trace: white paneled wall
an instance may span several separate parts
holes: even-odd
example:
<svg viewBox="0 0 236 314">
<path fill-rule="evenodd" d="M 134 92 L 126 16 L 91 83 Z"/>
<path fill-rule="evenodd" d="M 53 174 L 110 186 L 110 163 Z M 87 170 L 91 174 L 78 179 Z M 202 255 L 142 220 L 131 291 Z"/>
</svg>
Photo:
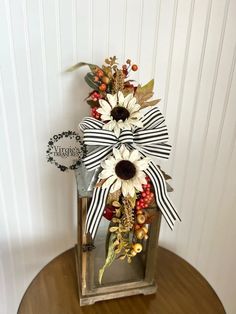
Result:
<svg viewBox="0 0 236 314">
<path fill-rule="evenodd" d="M 38 271 L 56 255 L 74 245 L 76 237 L 76 194 L 75 181 L 72 173 L 61 173 L 54 167 L 46 163 L 45 152 L 48 138 L 55 133 L 68 129 L 76 129 L 77 124 L 88 112 L 88 107 L 83 100 L 89 91 L 82 77 L 86 70 L 68 74 L 62 73 L 65 69 L 78 61 L 101 63 L 106 56 L 115 54 L 122 63 L 128 57 L 139 64 L 140 70 L 133 76 L 143 84 L 154 76 L 156 95 L 163 99 L 160 106 L 166 117 L 173 149 L 170 160 L 160 165 L 173 176 L 172 184 L 176 191 L 171 194 L 183 220 L 172 233 L 163 221 L 161 232 L 161 244 L 177 253 L 194 265 L 208 280 L 220 297 L 228 313 L 236 313 L 236 274 L 235 270 L 236 256 L 235 244 L 236 230 L 235 226 L 236 216 L 236 87 L 235 83 L 236 39 L 236 0 L 102 0 L 98 1 L 66 0 L 0 0 L 0 206 L 0 314 L 14 314 L 25 290 Z"/>
</svg>

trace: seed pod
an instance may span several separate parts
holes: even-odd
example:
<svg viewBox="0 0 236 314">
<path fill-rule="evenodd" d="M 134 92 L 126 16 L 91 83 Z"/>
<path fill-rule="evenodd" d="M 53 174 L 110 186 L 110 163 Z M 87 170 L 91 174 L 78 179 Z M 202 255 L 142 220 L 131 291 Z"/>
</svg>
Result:
<svg viewBox="0 0 236 314">
<path fill-rule="evenodd" d="M 118 230 L 118 227 L 110 227 L 109 230 L 110 232 L 114 232 Z"/>
<path fill-rule="evenodd" d="M 145 216 L 143 214 L 139 214 L 138 216 L 137 214 L 137 220 L 138 224 L 144 224 L 145 222 Z"/>
<path fill-rule="evenodd" d="M 146 235 L 148 233 L 148 229 L 147 228 L 143 226 L 142 228 Z"/>
<path fill-rule="evenodd" d="M 141 228 L 137 230 L 136 229 L 135 234 L 138 240 L 139 239 L 140 240 L 144 238 L 145 234 L 144 230 L 142 229 L 144 228 Z"/>
<path fill-rule="evenodd" d="M 133 244 L 133 249 L 136 253 L 140 253 L 142 250 L 142 245 L 140 243 L 137 243 Z"/>
<path fill-rule="evenodd" d="M 115 208 L 118 208 L 122 205 L 117 201 L 113 201 L 112 204 Z"/>
</svg>

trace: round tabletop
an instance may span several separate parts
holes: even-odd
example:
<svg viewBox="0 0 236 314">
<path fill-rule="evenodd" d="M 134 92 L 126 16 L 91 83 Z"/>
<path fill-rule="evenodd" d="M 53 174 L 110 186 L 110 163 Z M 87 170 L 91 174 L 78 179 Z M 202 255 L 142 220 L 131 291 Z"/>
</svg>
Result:
<svg viewBox="0 0 236 314">
<path fill-rule="evenodd" d="M 72 314 L 76 313 L 87 314 L 118 314 L 122 313 L 133 314 L 169 314 L 192 314 L 196 313 L 207 314 L 211 314 L 225 313 L 223 306 L 216 294 L 209 284 L 202 276 L 199 272 L 184 260 L 175 254 L 163 248 L 159 247 L 157 257 L 157 272 L 156 276 L 158 287 L 157 293 L 153 295 L 140 295 L 106 301 L 102 301 L 88 306 L 80 307 L 79 303 L 76 272 L 74 248 L 64 252 L 53 260 L 40 271 L 28 288 L 23 298 L 19 307 L 18 314 Z"/>
</svg>

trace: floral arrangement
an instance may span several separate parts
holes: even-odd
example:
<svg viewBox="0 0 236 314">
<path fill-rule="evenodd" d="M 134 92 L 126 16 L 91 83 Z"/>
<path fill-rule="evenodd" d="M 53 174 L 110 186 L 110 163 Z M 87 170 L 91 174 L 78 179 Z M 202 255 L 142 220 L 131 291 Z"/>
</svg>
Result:
<svg viewBox="0 0 236 314">
<path fill-rule="evenodd" d="M 115 259 L 126 260 L 130 263 L 135 256 L 143 250 L 143 241 L 148 240 L 148 225 L 152 223 L 157 208 L 161 211 L 168 225 L 173 228 L 175 220 L 180 219 L 167 194 L 166 184 L 165 180 L 169 178 L 154 162 L 151 156 L 167 159 L 169 155 L 171 147 L 168 143 L 168 134 L 164 118 L 157 106 L 160 99 L 150 100 L 153 96 L 154 79 L 142 86 L 129 78 L 131 73 L 138 70 L 138 66 L 129 59 L 120 68 L 116 57 L 106 58 L 103 67 L 87 63 L 79 63 L 69 70 L 74 70 L 86 65 L 91 70 L 85 75 L 85 80 L 92 90 L 86 99 L 88 104 L 91 108 L 91 117 L 86 117 L 79 126 L 83 133 L 83 142 L 94 149 L 82 159 L 88 170 L 100 169 L 97 183 L 94 189 L 91 204 L 88 210 L 86 222 L 86 230 L 94 240 L 102 216 L 109 220 L 107 256 L 104 265 L 99 272 L 99 282 L 101 282 L 104 271 Z"/>
</svg>

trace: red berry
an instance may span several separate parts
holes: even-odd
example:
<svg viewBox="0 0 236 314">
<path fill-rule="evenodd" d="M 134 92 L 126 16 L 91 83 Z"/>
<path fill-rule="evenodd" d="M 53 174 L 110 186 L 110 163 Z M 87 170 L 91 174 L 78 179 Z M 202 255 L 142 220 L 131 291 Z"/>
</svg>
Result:
<svg viewBox="0 0 236 314">
<path fill-rule="evenodd" d="M 101 116 L 101 114 L 97 112 L 98 107 L 94 107 L 93 109 L 92 107 L 91 113 L 92 117 L 99 120 Z"/>
<path fill-rule="evenodd" d="M 111 205 L 106 205 L 105 209 L 104 210 L 103 215 L 107 220 L 111 220 L 113 217 L 114 211 L 114 207 Z"/>
<path fill-rule="evenodd" d="M 146 193 L 144 192 L 142 192 L 142 197 L 146 197 Z"/>
<path fill-rule="evenodd" d="M 138 66 L 135 64 L 132 65 L 132 70 L 135 71 L 139 70 L 138 69 Z"/>
</svg>

